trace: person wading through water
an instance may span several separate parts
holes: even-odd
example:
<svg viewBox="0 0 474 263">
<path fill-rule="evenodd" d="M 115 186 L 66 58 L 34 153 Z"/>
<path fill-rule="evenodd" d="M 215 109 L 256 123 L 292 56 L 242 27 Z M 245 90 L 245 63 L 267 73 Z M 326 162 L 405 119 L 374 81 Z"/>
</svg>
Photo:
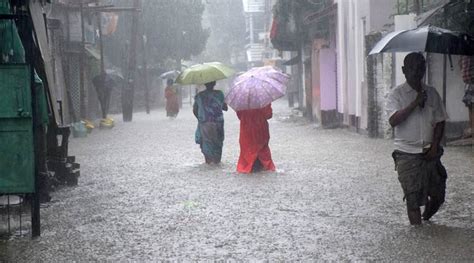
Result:
<svg viewBox="0 0 474 263">
<path fill-rule="evenodd" d="M 195 101 L 193 107 L 193 112 L 198 121 L 198 126 L 195 135 L 195 142 L 200 145 L 201 151 L 205 158 L 205 162 L 208 164 L 217 164 L 221 162 L 222 151 L 224 138 L 224 121 L 223 112 L 228 110 L 227 104 L 224 101 L 224 95 L 222 91 L 213 89 L 217 82 L 213 81 L 205 84 L 206 90 L 198 93 L 195 97 Z"/>
<path fill-rule="evenodd" d="M 237 115 L 240 121 L 240 135 L 239 139 L 240 147 L 240 154 L 237 166 L 237 171 L 240 173 L 245 173 L 258 172 L 263 170 L 268 171 L 275 171 L 275 166 L 272 160 L 271 153 L 269 146 L 269 140 L 270 140 L 268 119 L 272 118 L 273 113 L 272 112 L 271 103 L 263 108 L 237 111 Z"/>
<path fill-rule="evenodd" d="M 167 85 L 165 89 L 166 107 L 167 117 L 174 118 L 176 118 L 179 112 L 179 103 L 178 99 L 177 90 L 175 86 L 172 84 L 175 82 L 171 79 L 167 79 Z"/>
<path fill-rule="evenodd" d="M 448 117 L 440 96 L 434 88 L 426 85 L 422 82 L 426 69 L 425 59 L 421 53 L 410 53 L 405 58 L 402 70 L 406 78 L 406 82 L 392 90 L 387 101 L 387 114 L 390 124 L 394 129 L 395 138 L 394 140 L 395 150 L 392 155 L 406 202 L 408 218 L 412 225 L 420 225 L 422 220 L 429 220 L 438 210 L 445 200 L 445 193 L 447 173 L 440 159 L 443 154 L 443 149 L 440 143 L 444 133 L 445 121 Z M 420 206 L 426 207 L 421 215 Z"/>
</svg>

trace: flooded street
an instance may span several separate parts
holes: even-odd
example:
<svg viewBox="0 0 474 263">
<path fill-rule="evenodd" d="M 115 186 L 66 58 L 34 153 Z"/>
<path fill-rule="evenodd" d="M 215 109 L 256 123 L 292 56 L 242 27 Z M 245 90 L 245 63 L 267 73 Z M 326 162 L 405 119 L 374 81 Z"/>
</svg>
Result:
<svg viewBox="0 0 474 263">
<path fill-rule="evenodd" d="M 407 219 L 403 197 L 391 157 L 392 141 L 370 138 L 342 129 L 322 129 L 291 113 L 284 101 L 280 100 L 274 104 L 274 117 L 270 122 L 270 146 L 277 171 L 247 175 L 235 173 L 239 150 L 239 122 L 231 108 L 225 115 L 225 137 L 222 165 L 211 167 L 205 164 L 198 145 L 194 144 L 194 132 L 197 124 L 189 105 L 185 105 L 175 120 L 168 120 L 163 110 L 155 110 L 149 115 L 136 112 L 132 123 L 123 123 L 120 116 L 115 116 L 117 126 L 110 130 L 95 130 L 86 138 L 71 139 L 70 151 L 81 165 L 81 176 L 77 187 L 63 189 L 53 193 L 53 199 L 42 211 L 42 236 L 36 239 L 17 238 L 2 244 L 7 260 L 15 262 L 58 261 L 122 261 L 195 260 L 199 261 L 220 260 L 253 261 L 257 260 L 380 261 L 444 261 L 457 262 L 474 260 L 474 198 L 473 151 L 471 147 L 447 148 L 443 160 L 448 172 L 446 203 L 433 218 L 431 223 L 418 227 L 411 227 Z"/>
<path fill-rule="evenodd" d="M 393 262 L 474 262 L 474 20 L 474 0 L 204 0 L 0 0 L 0 183 L 0 262 Z M 430 221 L 421 223 L 419 204 L 426 202 L 430 208 L 422 217 L 429 219 L 445 196 L 446 202 Z M 442 160 L 449 176 L 445 187 L 445 173 L 438 161 L 443 137 L 455 146 L 445 147 Z M 392 156 L 396 140 L 398 153 L 394 154 L 409 204 L 407 209 Z M 254 166 L 267 172 L 243 174 Z M 394 139 L 373 139 L 390 137 L 389 126 L 394 127 Z M 239 133 L 242 128 L 242 159 L 240 155 Z M 205 158 L 195 140 L 203 146 Z M 426 152 L 426 158 L 412 154 Z"/>
</svg>

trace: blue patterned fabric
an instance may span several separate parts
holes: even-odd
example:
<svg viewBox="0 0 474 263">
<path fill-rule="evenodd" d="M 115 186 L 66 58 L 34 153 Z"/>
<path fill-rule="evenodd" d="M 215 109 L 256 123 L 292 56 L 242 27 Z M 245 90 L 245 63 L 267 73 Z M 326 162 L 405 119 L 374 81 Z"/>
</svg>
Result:
<svg viewBox="0 0 474 263">
<path fill-rule="evenodd" d="M 216 90 L 205 90 L 196 95 L 195 100 L 194 108 L 197 109 L 198 126 L 195 133 L 195 142 L 201 146 L 201 151 L 206 157 L 208 159 L 214 162 L 220 162 L 221 158 L 224 138 L 224 121 L 222 109 L 224 105 L 224 95 L 222 91 Z"/>
</svg>

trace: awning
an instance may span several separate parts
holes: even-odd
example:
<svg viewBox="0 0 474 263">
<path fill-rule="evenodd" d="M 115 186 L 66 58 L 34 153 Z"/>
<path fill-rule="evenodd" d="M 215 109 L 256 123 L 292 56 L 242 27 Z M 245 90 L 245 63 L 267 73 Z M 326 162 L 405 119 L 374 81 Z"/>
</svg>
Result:
<svg viewBox="0 0 474 263">
<path fill-rule="evenodd" d="M 337 14 L 337 4 L 333 4 L 321 10 L 315 11 L 317 12 L 312 12 L 306 15 L 303 19 L 303 24 L 308 25 L 314 23 L 318 23 L 323 19 L 330 16 L 336 16 Z"/>
<path fill-rule="evenodd" d="M 279 16 L 274 16 L 273 19 L 270 31 L 270 39 L 272 44 L 275 49 L 286 51 L 294 51 L 298 50 L 299 44 L 299 38 L 297 33 L 295 29 L 290 26 L 288 21 L 284 22 L 279 20 Z M 289 19 L 293 21 L 292 23 L 294 24 L 293 18 Z"/>
<path fill-rule="evenodd" d="M 282 63 L 284 65 L 289 66 L 298 64 L 301 59 L 301 56 L 298 55 Z"/>
<path fill-rule="evenodd" d="M 90 56 L 98 60 L 102 59 L 101 58 L 100 53 L 100 51 L 91 46 L 86 45 L 85 48 L 85 49 Z"/>
</svg>

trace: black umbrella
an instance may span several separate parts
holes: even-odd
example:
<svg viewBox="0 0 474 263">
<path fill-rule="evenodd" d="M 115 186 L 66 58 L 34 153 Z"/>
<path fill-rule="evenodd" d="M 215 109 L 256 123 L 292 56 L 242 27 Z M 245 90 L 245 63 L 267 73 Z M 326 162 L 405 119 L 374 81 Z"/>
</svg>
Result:
<svg viewBox="0 0 474 263">
<path fill-rule="evenodd" d="M 424 26 L 415 29 L 392 32 L 381 39 L 374 47 L 369 54 L 370 55 L 385 52 L 425 52 L 446 54 L 453 55 L 474 55 L 474 37 L 464 33 L 449 30 L 433 26 Z"/>
<path fill-rule="evenodd" d="M 116 87 L 117 84 L 113 77 L 111 77 L 115 75 L 104 74 L 100 74 L 100 75 L 95 76 L 92 80 L 93 83 L 96 89 L 96 90 L 101 108 L 102 112 L 102 117 L 103 119 L 107 118 L 110 102 L 111 90 Z"/>
<path fill-rule="evenodd" d="M 120 71 L 111 69 L 106 69 L 106 73 L 108 76 L 109 77 L 115 81 L 117 85 L 124 82 L 124 78 Z"/>
<path fill-rule="evenodd" d="M 436 10 L 420 23 L 420 26 L 432 25 L 455 31 L 465 32 L 469 34 L 474 35 L 474 1 L 472 0 L 469 2 L 457 0 L 445 4 L 438 8 Z"/>
<path fill-rule="evenodd" d="M 474 56 L 474 38 L 466 33 L 457 32 L 433 26 L 424 26 L 415 29 L 392 32 L 381 39 L 370 52 L 369 55 L 376 54 L 383 52 L 425 52 L 445 54 L 443 69 L 443 101 L 446 105 L 446 57 L 449 57 L 451 68 L 453 68 L 452 64 L 451 55 L 463 55 Z"/>
</svg>

